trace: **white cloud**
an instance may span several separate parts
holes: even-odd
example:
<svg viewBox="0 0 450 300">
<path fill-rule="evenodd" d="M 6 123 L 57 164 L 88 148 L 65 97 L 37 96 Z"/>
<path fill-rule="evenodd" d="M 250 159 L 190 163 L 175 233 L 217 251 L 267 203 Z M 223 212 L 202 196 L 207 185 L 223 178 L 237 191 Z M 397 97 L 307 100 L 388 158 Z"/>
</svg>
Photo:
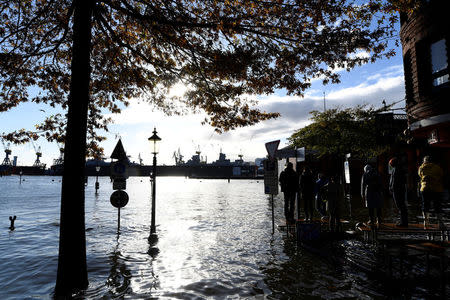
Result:
<svg viewBox="0 0 450 300">
<path fill-rule="evenodd" d="M 220 149 L 232 160 L 238 159 L 238 154 L 243 154 L 245 160 L 250 161 L 266 155 L 264 144 L 269 141 L 281 139 L 280 148 L 284 146 L 288 137 L 296 130 L 305 126 L 311 122 L 309 112 L 313 110 L 323 110 L 323 96 L 320 90 L 309 90 L 304 98 L 292 96 L 273 95 L 257 97 L 259 103 L 258 107 L 262 110 L 280 112 L 282 116 L 278 119 L 266 121 L 251 127 L 237 129 L 220 135 L 214 132 L 213 128 L 207 125 L 200 125 L 205 115 L 167 116 L 159 111 L 153 109 L 148 103 L 131 103 L 121 114 L 112 116 L 116 124 L 110 130 L 127 132 L 127 136 L 122 136 L 127 153 L 136 161 L 139 152 L 147 165 L 152 161 L 147 140 L 155 126 L 162 140 L 158 162 L 170 165 L 175 163 L 172 157 L 174 151 L 180 150 L 187 161 L 199 146 L 203 157 L 207 157 L 209 162 L 218 159 Z M 393 66 L 367 77 L 363 82 L 353 86 L 332 90 L 326 96 L 326 107 L 330 108 L 338 105 L 346 107 L 366 103 L 381 107 L 381 102 L 384 98 L 388 103 L 404 98 L 404 90 L 402 69 L 397 66 Z M 109 147 L 105 152 L 111 153 L 114 142 Z"/>
<path fill-rule="evenodd" d="M 345 102 L 352 101 L 359 97 L 362 101 L 365 98 L 370 97 L 376 95 L 382 95 L 387 91 L 391 91 L 396 88 L 402 87 L 404 80 L 403 76 L 398 76 L 394 77 L 385 77 L 379 78 L 376 83 L 372 84 L 365 82 L 354 87 L 347 88 L 332 92 L 326 96 L 331 100 L 341 100 Z M 398 98 L 393 100 L 399 100 Z"/>
</svg>

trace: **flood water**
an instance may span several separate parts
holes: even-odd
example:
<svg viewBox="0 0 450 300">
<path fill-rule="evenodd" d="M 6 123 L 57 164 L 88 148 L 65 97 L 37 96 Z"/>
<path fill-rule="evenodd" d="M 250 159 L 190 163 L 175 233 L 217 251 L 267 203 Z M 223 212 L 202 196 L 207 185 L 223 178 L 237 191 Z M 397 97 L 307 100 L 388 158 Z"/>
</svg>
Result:
<svg viewBox="0 0 450 300">
<path fill-rule="evenodd" d="M 127 180 L 127 192 L 131 198 L 128 205 L 121 210 L 120 234 L 117 229 L 117 209 L 110 204 L 109 198 L 112 192 L 112 185 L 108 177 L 99 177 L 100 189 L 97 197 L 94 190 L 95 178 L 90 176 L 86 191 L 86 229 L 89 288 L 78 298 L 95 299 L 125 298 L 130 299 L 235 299 L 242 298 L 265 299 L 409 299 L 421 299 L 439 295 L 436 287 L 418 284 L 392 287 L 382 278 L 376 277 L 355 266 L 363 260 L 370 266 L 376 259 L 374 247 L 355 239 L 336 242 L 334 250 L 324 256 L 299 248 L 278 229 L 272 234 L 270 196 L 264 194 L 263 180 L 203 180 L 174 177 L 157 178 L 156 195 L 156 218 L 159 254 L 150 257 L 148 238 L 151 219 L 151 187 L 148 177 L 132 177 Z M 22 176 L 26 180 L 19 185 L 19 176 L 0 177 L 0 299 L 47 299 L 52 297 L 57 271 L 61 177 L 45 176 Z M 275 218 L 278 223 L 283 217 L 282 197 L 275 196 Z M 9 216 L 17 215 L 15 231 L 9 231 Z M 353 218 L 366 214 L 364 210 L 353 209 Z"/>
</svg>

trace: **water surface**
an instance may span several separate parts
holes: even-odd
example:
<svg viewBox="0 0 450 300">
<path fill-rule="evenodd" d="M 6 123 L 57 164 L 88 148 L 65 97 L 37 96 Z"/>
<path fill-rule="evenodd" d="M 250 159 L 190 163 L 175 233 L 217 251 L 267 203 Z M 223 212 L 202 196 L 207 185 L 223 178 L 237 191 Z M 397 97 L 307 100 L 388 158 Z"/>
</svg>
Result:
<svg viewBox="0 0 450 300">
<path fill-rule="evenodd" d="M 270 196 L 264 194 L 263 180 L 201 180 L 176 177 L 157 178 L 156 197 L 157 204 L 156 217 L 159 255 L 153 256 L 148 254 L 150 246 L 148 241 L 151 210 L 150 183 L 147 177 L 132 177 L 127 180 L 127 192 L 131 198 L 128 205 L 121 210 L 121 225 L 119 235 L 117 225 L 117 209 L 110 204 L 109 197 L 113 191 L 109 177 L 99 177 L 100 189 L 97 196 L 94 190 L 95 177 L 91 177 L 86 188 L 86 229 L 89 287 L 80 298 L 95 299 L 103 298 L 170 299 L 233 299 L 244 298 L 267 299 L 378 299 L 403 296 L 421 298 L 438 293 L 432 288 L 418 285 L 411 288 L 389 288 L 383 280 L 373 277 L 354 266 L 361 260 L 366 260 L 369 265 L 377 262 L 373 246 L 354 240 L 337 242 L 329 256 L 318 255 L 297 247 L 294 241 L 288 239 L 278 230 L 272 235 Z M 51 298 L 56 278 L 58 246 L 61 178 L 44 176 L 22 176 L 26 180 L 20 185 L 18 176 L 0 177 L 0 299 L 42 299 Z M 282 215 L 282 197 L 275 196 L 275 221 L 280 222 Z M 16 229 L 10 232 L 8 216 L 17 215 Z M 365 210 L 353 209 L 353 215 L 366 214 Z"/>
</svg>

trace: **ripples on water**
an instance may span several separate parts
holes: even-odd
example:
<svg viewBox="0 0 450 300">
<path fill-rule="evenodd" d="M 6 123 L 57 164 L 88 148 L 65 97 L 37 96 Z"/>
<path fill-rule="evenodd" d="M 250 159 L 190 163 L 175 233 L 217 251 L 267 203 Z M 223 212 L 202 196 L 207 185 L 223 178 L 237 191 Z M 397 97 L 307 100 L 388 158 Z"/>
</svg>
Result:
<svg viewBox="0 0 450 300">
<path fill-rule="evenodd" d="M 149 298 L 174 299 L 241 298 L 273 299 L 286 298 L 347 298 L 362 299 L 383 298 L 390 294 L 376 281 L 363 272 L 354 269 L 351 262 L 367 256 L 373 249 L 357 241 L 343 241 L 337 246 L 333 257 L 321 257 L 297 248 L 294 242 L 286 239 L 278 231 L 272 236 L 270 197 L 263 194 L 263 182 L 254 180 L 201 180 L 167 177 L 157 178 L 156 215 L 159 254 L 153 257 L 148 254 L 149 246 L 148 239 L 151 210 L 150 185 L 149 179 L 144 177 L 132 177 L 127 182 L 127 191 L 130 197 L 128 205 L 121 210 L 121 233 L 117 234 L 117 210 L 110 205 L 109 198 L 112 188 L 109 178 L 101 177 L 99 194 L 95 197 L 94 188 L 95 178 L 90 177 L 86 192 L 86 218 L 87 260 L 90 285 L 80 298 L 96 299 L 101 298 Z M 1 226 L 0 247 L 0 299 L 34 299 L 51 298 L 56 278 L 59 228 L 60 177 L 26 177 L 20 186 L 18 176 L 0 177 L 0 222 Z M 283 215 L 281 197 L 275 197 L 277 221 Z M 16 230 L 10 232 L 8 216 L 17 215 Z M 421 295 L 419 290 L 411 294 Z"/>
</svg>

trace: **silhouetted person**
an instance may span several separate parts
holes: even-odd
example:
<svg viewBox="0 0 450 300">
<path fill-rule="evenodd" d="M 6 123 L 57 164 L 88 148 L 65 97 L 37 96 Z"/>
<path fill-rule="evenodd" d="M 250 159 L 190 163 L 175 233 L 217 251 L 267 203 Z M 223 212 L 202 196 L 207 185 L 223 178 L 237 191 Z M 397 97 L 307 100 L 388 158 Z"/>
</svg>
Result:
<svg viewBox="0 0 450 300">
<path fill-rule="evenodd" d="M 328 183 L 328 180 L 323 173 L 319 173 L 318 178 L 318 179 L 315 184 L 314 193 L 315 199 L 316 209 L 319 213 L 321 215 L 322 219 L 326 216 L 326 205 L 322 198 L 321 189 L 324 186 Z"/>
<path fill-rule="evenodd" d="M 314 201 L 314 184 L 313 175 L 311 171 L 308 167 L 305 167 L 300 177 L 300 188 L 302 196 L 302 198 L 304 202 L 305 216 L 305 220 L 307 221 L 311 221 L 313 217 Z"/>
<path fill-rule="evenodd" d="M 397 223 L 396 226 L 403 227 L 408 227 L 408 213 L 406 203 L 406 174 L 403 169 L 400 165 L 398 159 L 395 157 L 388 162 L 392 168 L 392 172 L 390 178 L 389 186 L 389 190 L 392 194 L 394 202 L 400 213 L 400 222 Z"/>
<path fill-rule="evenodd" d="M 367 225 L 371 225 L 375 224 L 375 212 L 376 210 L 377 221 L 377 225 L 381 224 L 382 220 L 381 211 L 383 203 L 382 192 L 382 187 L 381 178 L 374 168 L 367 164 L 364 168 L 364 173 L 362 177 L 361 184 L 361 194 L 366 206 L 369 210 L 369 215 L 370 219 Z"/>
<path fill-rule="evenodd" d="M 284 202 L 285 200 L 284 210 L 287 223 L 288 222 L 293 222 L 294 220 L 295 203 L 295 199 L 298 189 L 298 177 L 297 173 L 293 168 L 293 164 L 290 162 L 288 162 L 286 168 L 280 174 L 279 182 L 281 186 L 281 190 L 284 194 Z"/>
<path fill-rule="evenodd" d="M 344 197 L 344 190 L 341 184 L 338 184 L 337 177 L 333 176 L 329 179 L 331 180 L 321 188 L 321 193 L 322 197 L 326 204 L 326 209 L 329 215 L 329 227 L 330 231 L 339 231 L 340 223 L 340 209 L 342 205 Z"/>
<path fill-rule="evenodd" d="M 430 156 L 424 156 L 422 165 L 419 168 L 418 173 L 420 177 L 420 187 L 422 202 L 422 210 L 424 218 L 424 228 L 426 229 L 429 224 L 429 219 L 431 204 L 433 201 L 433 207 L 437 217 L 440 229 L 445 229 L 445 226 L 442 221 L 442 214 L 441 203 L 443 190 L 443 171 L 439 165 L 435 164 Z"/>
</svg>

